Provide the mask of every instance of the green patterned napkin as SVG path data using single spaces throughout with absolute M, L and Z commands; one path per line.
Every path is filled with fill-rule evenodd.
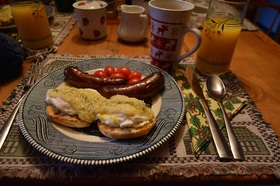
M 199 101 L 195 94 L 190 87 L 184 75 L 185 71 L 186 65 L 180 65 L 177 69 L 175 74 L 175 78 L 183 93 L 186 107 L 186 118 L 194 150 L 195 156 L 199 156 L 207 147 L 210 143 L 212 138 L 211 134 L 210 129 L 206 121 L 206 117 L 203 109 L 199 102 Z M 228 93 L 227 93 L 223 101 L 224 106 L 227 113 L 230 119 L 234 117 L 237 113 L 244 105 L 246 103 L 246 99 L 241 98 Z M 206 98 L 213 115 L 218 124 L 220 128 L 224 128 L 224 123 L 223 116 L 221 110 L 216 101 L 209 97 L 206 91 L 206 87 L 205 82 L 200 82 L 201 86 L 203 89 L 205 97 Z

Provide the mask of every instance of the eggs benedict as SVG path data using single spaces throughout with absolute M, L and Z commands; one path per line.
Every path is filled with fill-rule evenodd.
M 122 95 L 116 95 L 108 99 L 102 96 L 96 91 L 92 89 L 80 89 L 68 86 L 64 86 L 57 89 L 51 89 L 47 92 L 46 99 L 47 106 L 46 107 L 46 113 L 52 122 L 69 127 L 81 128 L 89 126 L 96 121 L 99 129 L 101 133 L 108 137 L 116 139 L 126 139 L 138 137 L 146 135 L 155 124 L 155 116 L 153 112 L 143 101 Z

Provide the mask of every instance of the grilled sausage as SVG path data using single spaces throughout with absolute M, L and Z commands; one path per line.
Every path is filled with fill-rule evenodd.
M 119 94 L 120 95 L 125 95 L 129 97 L 134 97 L 138 99 L 145 100 L 155 95 L 156 94 L 164 87 L 165 79 L 162 73 L 158 72 L 154 72 L 140 81 L 133 84 L 119 85 L 109 85 L 101 87 L 97 90 L 101 95 L 107 98 L 110 98 L 111 96 Z
M 97 77 L 89 74 L 82 71 L 76 67 L 72 66 L 69 66 L 64 69 L 64 75 L 65 77 L 70 83 L 79 88 L 90 88 L 97 89 L 103 86 L 108 85 L 118 85 L 125 84 L 127 83 L 125 79 L 119 78 L 115 78 L 105 77 L 107 78 L 101 77 Z

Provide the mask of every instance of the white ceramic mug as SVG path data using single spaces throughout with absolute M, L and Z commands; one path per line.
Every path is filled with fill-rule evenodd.
M 118 28 L 118 36 L 123 40 L 130 42 L 135 42 L 143 40 L 146 37 L 148 24 L 148 19 L 147 15 L 144 14 L 145 10 L 145 8 L 141 6 L 137 5 L 121 5 L 121 20 L 120 24 Z
M 107 34 L 107 26 L 106 11 L 107 3 L 102 1 L 78 1 L 73 4 L 73 6 L 75 9 L 78 24 L 80 37 L 84 39 L 91 40 L 98 40 L 103 38 L 108 35 Z
M 187 26 L 193 9 L 194 9 L 194 5 L 188 2 L 179 0 L 151 0 L 149 3 L 149 7 L 151 19 L 151 64 L 152 64 L 164 70 L 170 74 L 173 74 L 178 64 L 182 59 L 187 57 L 195 52 L 199 48 L 201 41 L 201 32 L 195 28 L 191 28 Z M 184 40 L 184 35 L 188 32 L 192 32 L 196 37 L 196 43 L 194 47 L 188 52 L 180 56 L 180 52 L 182 44 Z

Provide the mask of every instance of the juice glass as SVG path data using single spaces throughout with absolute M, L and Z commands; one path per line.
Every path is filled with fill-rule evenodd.
M 53 42 L 53 40 L 50 28 L 44 5 L 39 1 L 12 0 L 8 2 L 10 3 L 12 14 L 24 48 L 27 48 L 32 50 L 41 49 L 51 46 Z
M 195 65 L 198 70 L 199 71 L 204 74 L 215 74 L 219 75 L 224 73 L 228 71 L 230 66 L 231 61 L 239 35 L 241 31 L 249 0 L 211 0 L 209 6 L 205 22 L 204 23 L 202 34 L 202 42 L 197 54 Z

